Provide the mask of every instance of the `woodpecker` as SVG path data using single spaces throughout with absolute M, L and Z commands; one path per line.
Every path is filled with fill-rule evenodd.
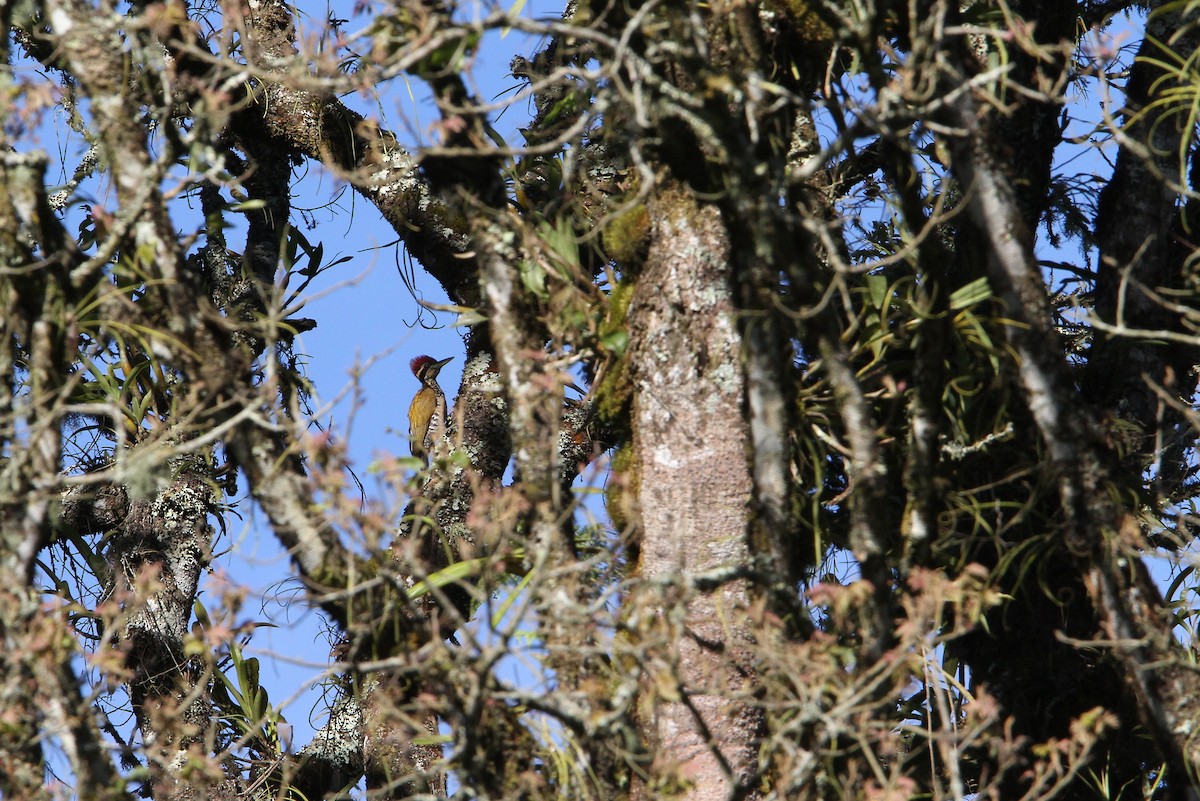
M 421 387 L 411 402 L 409 410 L 409 430 L 410 448 L 413 455 L 429 460 L 429 455 L 434 443 L 441 439 L 444 434 L 447 411 L 445 397 L 436 379 L 440 371 L 453 357 L 437 361 L 425 354 L 412 359 L 410 367 L 414 375 L 421 383 Z

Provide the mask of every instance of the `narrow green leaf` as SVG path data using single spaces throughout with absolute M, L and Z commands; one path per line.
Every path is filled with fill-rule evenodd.
M 986 277 L 982 277 L 961 287 L 951 294 L 949 301 L 951 310 L 961 310 L 992 297 L 992 292 Z

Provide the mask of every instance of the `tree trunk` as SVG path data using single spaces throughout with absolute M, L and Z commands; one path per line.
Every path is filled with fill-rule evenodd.
M 747 460 L 748 430 L 741 407 L 744 389 L 740 342 L 730 290 L 728 236 L 716 208 L 699 203 L 676 185 L 660 193 L 652 204 L 654 231 L 647 261 L 630 308 L 633 385 L 633 437 L 641 528 L 640 571 L 646 592 L 628 616 L 657 658 L 648 662 L 642 726 L 655 755 L 649 778 L 635 791 L 636 798 L 651 798 L 670 788 L 683 793 L 674 797 L 700 801 L 754 796 L 753 786 L 762 716 L 747 698 L 750 689 L 746 583 L 739 579 L 724 584 L 713 592 L 697 591 L 691 581 L 697 574 L 745 565 L 749 559 L 747 540 L 752 482 Z

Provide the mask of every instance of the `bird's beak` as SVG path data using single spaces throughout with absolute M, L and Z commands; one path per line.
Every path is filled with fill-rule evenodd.
M 433 363 L 429 368 L 432 372 L 432 375 L 436 377 L 442 368 L 451 361 L 452 361 L 454 357 L 447 357 L 447 358 Z

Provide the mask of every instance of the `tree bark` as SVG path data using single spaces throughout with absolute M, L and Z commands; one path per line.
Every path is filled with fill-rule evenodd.
M 752 701 L 746 582 L 735 579 L 711 592 L 696 591 L 689 581 L 699 573 L 747 564 L 752 479 L 747 460 L 749 433 L 742 407 L 745 392 L 740 341 L 730 288 L 728 236 L 716 207 L 700 204 L 677 184 L 660 191 L 651 204 L 654 234 L 630 309 L 633 404 L 632 421 L 640 528 L 640 577 L 645 589 L 629 616 L 650 649 L 664 647 L 646 677 L 643 728 L 655 758 L 649 777 L 636 788 L 635 797 L 649 799 L 670 786 L 692 801 L 756 797 L 757 746 L 764 722 Z

